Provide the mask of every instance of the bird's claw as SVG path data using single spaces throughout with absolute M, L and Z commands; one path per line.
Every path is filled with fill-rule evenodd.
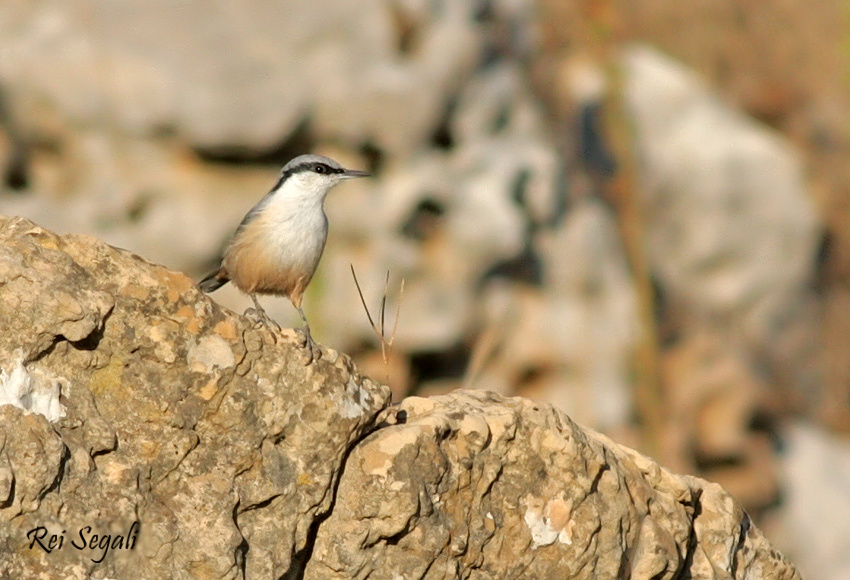
M 307 360 L 305 366 L 309 365 L 323 356 L 319 346 L 312 337 L 310 332 L 309 327 L 306 327 L 297 329 L 300 339 L 300 346 L 306 350 Z
M 254 308 L 249 308 L 245 310 L 244 315 L 245 316 L 253 320 L 255 324 L 255 328 L 260 326 L 264 326 L 270 330 L 278 332 L 282 330 L 279 324 L 270 317 L 269 317 L 265 311 Z

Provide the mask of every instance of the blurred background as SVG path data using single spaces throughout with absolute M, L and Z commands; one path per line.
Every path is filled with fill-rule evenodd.
M 376 176 L 335 188 L 325 204 L 332 228 L 323 260 L 305 301 L 314 334 L 321 343 L 351 354 L 367 373 L 392 385 L 396 399 L 472 387 L 552 402 L 578 421 L 658 458 L 668 468 L 719 482 L 739 499 L 772 540 L 809 578 L 850 579 L 850 42 L 850 6 L 841 1 L 740 0 L 347 0 L 5 0 L 0 7 L 0 214 L 22 215 L 58 232 L 88 233 L 198 279 L 216 265 L 223 246 L 246 211 L 270 189 L 282 164 L 299 153 L 318 152 Z M 367 304 L 376 319 L 386 296 L 386 335 L 393 347 L 385 358 L 351 277 L 353 264 Z M 275 319 L 294 326 L 298 318 L 286 299 L 262 300 Z M 226 286 L 213 299 L 241 313 L 251 302 Z

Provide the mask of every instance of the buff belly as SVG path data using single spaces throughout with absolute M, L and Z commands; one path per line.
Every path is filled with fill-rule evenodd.
M 223 264 L 233 283 L 241 290 L 249 294 L 266 294 L 286 296 L 299 308 L 304 291 L 311 280 L 324 248 L 325 236 L 310 235 L 311 224 L 298 224 L 275 222 L 261 217 L 243 230 L 233 241 L 225 254 Z

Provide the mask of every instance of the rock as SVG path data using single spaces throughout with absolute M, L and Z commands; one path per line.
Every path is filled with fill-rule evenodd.
M 461 147 L 505 135 L 527 138 L 531 140 L 539 140 L 546 128 L 544 111 L 530 89 L 518 63 L 514 61 L 504 61 L 479 70 L 467 80 L 457 98 L 456 108 L 450 122 L 451 134 L 457 146 Z M 522 155 L 522 149 L 513 152 Z
M 850 496 L 847 492 L 850 479 L 850 441 L 846 436 L 839 437 L 820 428 L 798 422 L 787 425 L 783 431 L 784 451 L 780 457 L 781 476 L 784 500 L 780 511 L 781 525 L 784 531 L 780 544 L 785 546 L 807 578 L 837 579 L 850 577 L 850 536 L 835 531 L 845 529 L 850 517 Z
M 451 0 L 435 5 L 419 3 L 420 14 L 414 18 L 415 42 L 406 47 L 398 17 L 411 4 L 406 2 L 380 2 L 373 0 L 348 4 L 342 12 L 336 3 L 327 0 L 323 9 L 310 2 L 304 2 L 302 7 L 310 22 L 322 22 L 322 33 L 301 73 L 306 78 L 311 79 L 313 124 L 321 136 L 340 135 L 353 142 L 370 141 L 385 150 L 404 155 L 420 150 L 439 124 L 450 97 L 478 63 L 484 40 L 473 19 L 474 6 L 462 0 Z M 334 22 L 328 26 L 327 15 L 334 15 Z
M 96 132 L 68 134 L 61 146 L 78 153 L 48 163 L 36 154 L 34 166 L 39 172 L 51 163 L 59 163 L 49 181 L 43 177 L 38 178 L 39 186 L 26 194 L 3 198 L 3 211 L 13 215 L 22 215 L 56 231 L 95 235 L 111 244 L 137 252 L 171 268 L 194 272 L 199 270 L 201 262 L 219 253 L 225 240 L 234 232 L 242 215 L 268 191 L 275 181 L 279 168 L 226 166 L 205 164 L 168 144 L 108 137 Z
M 350 455 L 338 491 L 338 501 L 330 517 L 319 525 L 314 553 L 306 568 L 305 579 L 382 578 L 556 578 L 736 578 L 759 577 L 799 579 L 793 567 L 771 548 L 743 510 L 718 486 L 695 478 L 675 476 L 640 454 L 617 445 L 604 436 L 582 429 L 549 405 L 474 391 L 462 391 L 428 399 L 410 397 L 386 413 L 387 426 L 364 439 Z
M 402 55 L 390 3 L 366 0 L 340 5 L 331 1 L 302 1 L 251 7 L 223 7 L 212 11 L 206 2 L 195 0 L 180 3 L 125 0 L 121 2 L 96 2 L 81 12 L 61 2 L 22 2 L 7 10 L 0 23 L 5 46 L 0 75 L 9 84 L 12 104 L 29 123 L 38 124 L 37 108 L 45 103 L 72 125 L 91 126 L 107 119 L 125 133 L 143 137 L 172 129 L 197 148 L 211 151 L 262 152 L 277 148 L 309 116 L 317 135 L 359 142 L 369 141 L 392 150 L 412 150 L 433 131 L 457 82 L 475 65 L 483 42 L 472 24 L 471 5 L 460 0 L 453 0 L 427 10 L 416 28 L 417 43 Z
M 691 72 L 648 47 L 633 47 L 624 56 L 624 97 L 635 122 L 641 167 L 641 189 L 648 229 L 648 252 L 660 283 L 673 301 L 685 306 L 690 316 L 703 321 L 736 320 L 739 330 L 769 351 L 777 330 L 789 325 L 807 299 L 807 285 L 812 279 L 821 230 L 812 201 L 806 191 L 801 160 L 788 141 L 719 101 Z
M 307 367 L 292 331 L 271 332 L 216 305 L 186 277 L 86 236 L 58 236 L 21 218 L 0 218 L 0 410 L 0 574 L 9 578 L 250 578 L 458 577 L 589 578 L 612 577 L 772 578 L 798 580 L 793 567 L 771 548 L 738 505 L 718 485 L 669 473 L 647 458 L 579 426 L 549 405 L 472 391 L 432 399 L 410 398 L 389 410 L 389 389 L 361 375 L 346 356 L 325 348 L 323 359 Z
M 4 430 L 0 434 L 0 504 L 4 509 L 4 522 L 8 517 L 32 512 L 38 509 L 44 496 L 61 476 L 67 458 L 67 449 L 60 436 L 51 430 L 48 420 L 40 414 L 23 413 L 11 405 L 0 405 L 0 416 Z
M 548 222 L 555 210 L 560 164 L 557 154 L 543 135 L 543 114 L 519 79 L 519 72 L 512 66 L 495 66 L 477 72 L 466 85 L 447 124 L 454 143 L 451 149 L 424 152 L 403 163 L 389 163 L 373 186 L 374 194 L 357 206 L 348 200 L 345 212 L 333 210 L 337 200 L 329 199 L 329 218 L 340 214 L 343 228 L 333 226 L 324 262 L 337 263 L 329 272 L 337 272 L 337 277 L 322 278 L 329 298 L 323 310 L 335 321 L 348 320 L 338 338 L 353 346 L 371 339 L 371 330 L 363 324 L 364 316 L 348 272 L 347 263 L 354 263 L 371 304 L 380 299 L 385 271 L 390 270 L 393 280 L 406 279 L 402 311 L 404 323 L 399 326 L 397 347 L 406 353 L 441 352 L 458 345 L 475 333 L 476 319 L 480 317 L 477 296 L 482 280 L 490 271 L 522 254 L 529 244 L 534 223 Z M 359 342 L 349 331 L 359 329 Z
M 768 389 L 741 354 L 741 350 L 719 335 L 703 333 L 682 338 L 662 354 L 661 374 L 665 396 L 665 426 L 663 440 L 665 464 L 678 471 L 694 473 L 721 484 L 749 510 L 757 514 L 777 502 L 781 494 L 775 450 L 763 425 L 757 430 L 753 425 L 758 417 L 762 423 L 775 421 L 775 413 L 766 405 Z
M 61 412 L 40 414 L 38 405 L 1 406 L 0 505 L 0 577 L 29 578 L 41 570 L 50 577 L 87 578 L 93 573 L 114 578 L 273 578 L 298 568 L 313 525 L 328 512 L 344 455 L 389 401 L 389 390 L 359 375 L 347 357 L 328 350 L 320 363 L 306 367 L 293 333 L 278 336 L 276 345 L 271 334 L 218 307 L 186 277 L 84 236 L 59 237 L 20 218 L 0 221 L 0 328 L 1 393 L 9 393 L 25 373 L 58 386 Z M 103 550 L 75 550 L 68 545 L 86 525 L 98 534 L 128 534 L 133 521 L 141 522 L 136 550 L 114 550 L 99 564 Z M 56 535 L 66 530 L 65 548 L 54 554 L 30 548 L 26 532 L 43 525 Z
M 489 354 L 477 370 L 473 385 L 504 385 L 497 391 L 507 394 L 519 394 L 551 403 L 586 424 L 607 430 L 626 423 L 631 409 L 631 396 L 628 380 L 631 358 L 638 331 L 634 290 L 612 215 L 598 201 L 586 200 L 575 205 L 560 228 L 540 235 L 535 249 L 544 266 L 544 282 L 541 289 L 522 288 L 509 284 L 490 284 L 479 303 L 481 330 L 479 344 L 492 340 Z

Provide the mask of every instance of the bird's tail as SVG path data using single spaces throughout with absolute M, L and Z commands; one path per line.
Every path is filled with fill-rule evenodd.
M 199 288 L 204 292 L 208 293 L 216 290 L 229 282 L 230 278 L 224 268 L 221 268 L 208 275 L 198 283 Z

